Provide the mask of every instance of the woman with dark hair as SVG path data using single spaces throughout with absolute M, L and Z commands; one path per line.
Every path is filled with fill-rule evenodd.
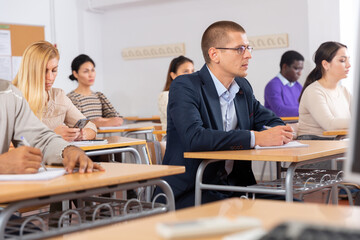
M 160 118 L 162 125 L 162 129 L 165 130 L 167 129 L 167 110 L 168 100 L 169 90 L 171 83 L 177 76 L 185 74 L 190 74 L 194 72 L 194 68 L 193 61 L 190 59 L 183 56 L 179 56 L 179 57 L 173 59 L 170 64 L 167 75 L 167 78 L 163 92 L 159 95 L 158 100 L 158 105 L 160 113 Z
M 308 76 L 306 80 L 301 94 L 299 99 L 300 103 L 299 108 L 299 118 L 298 139 L 328 140 L 333 138 L 326 138 L 322 136 L 323 131 L 342 129 L 348 128 L 351 115 L 350 110 L 351 96 L 348 90 L 343 85 L 339 84 L 340 80 L 346 78 L 350 68 L 349 57 L 346 46 L 337 42 L 324 42 L 315 53 L 314 61 L 316 66 Z
M 99 92 L 95 92 L 91 91 L 91 87 L 94 83 L 96 75 L 95 64 L 93 60 L 88 56 L 82 53 L 73 60 L 71 65 L 72 73 L 69 77 L 72 80 L 78 82 L 78 87 L 67 95 L 78 109 L 99 128 L 105 126 L 120 126 L 123 122 L 123 120 L 103 93 Z

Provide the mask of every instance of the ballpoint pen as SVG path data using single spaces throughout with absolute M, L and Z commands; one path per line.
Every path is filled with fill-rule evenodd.
M 24 146 L 30 146 L 30 145 L 26 139 L 24 139 L 26 138 L 22 136 L 20 137 L 22 142 Z M 47 171 L 47 168 L 46 168 L 44 163 L 43 162 L 42 160 L 41 162 L 41 166 L 45 169 L 43 170 Z
M 272 128 L 271 126 L 267 126 L 263 125 L 263 129 L 268 130 Z M 296 137 L 296 133 L 292 127 L 291 127 L 293 130 L 292 135 L 293 133 L 293 137 Z

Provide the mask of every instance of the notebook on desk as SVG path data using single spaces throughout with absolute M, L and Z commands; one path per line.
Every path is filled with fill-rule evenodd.
M 287 148 L 295 148 L 302 147 L 306 147 L 310 146 L 308 144 L 304 144 L 297 141 L 292 141 L 288 143 L 283 145 L 277 146 L 268 146 L 264 147 L 257 145 L 256 144 L 255 149 L 270 149 Z
M 127 125 L 124 125 L 120 126 L 114 126 L 100 127 L 97 129 L 102 130 L 114 130 L 123 129 L 127 129 L 128 127 Z
M 101 145 L 108 144 L 108 143 L 107 139 L 95 139 L 93 140 L 76 141 L 74 141 L 70 143 L 71 145 L 80 146 L 86 146 Z
M 65 174 L 65 169 L 63 168 L 51 168 L 47 167 L 47 171 L 46 171 L 42 168 L 39 169 L 38 173 L 32 174 L 0 174 L 0 181 L 31 181 L 48 180 L 55 179 L 53 178 L 59 177 Z

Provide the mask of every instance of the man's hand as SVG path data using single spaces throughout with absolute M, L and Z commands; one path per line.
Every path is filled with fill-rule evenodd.
M 68 173 L 72 173 L 76 165 L 77 166 L 79 167 L 79 172 L 82 173 L 88 172 L 87 173 L 93 172 L 93 169 L 98 169 L 96 170 L 104 171 L 104 170 L 101 166 L 97 164 L 92 162 L 90 158 L 84 153 L 84 151 L 77 147 L 73 146 L 69 146 L 64 149 L 63 154 L 63 164 L 65 168 Z
M 41 165 L 42 158 L 42 154 L 41 150 L 36 148 L 26 146 L 22 146 L 0 155 L 0 174 L 28 174 L 37 172 Z
M 69 142 L 71 142 L 78 138 L 79 138 L 80 134 L 80 129 L 78 128 L 69 128 L 69 127 L 65 125 L 61 125 L 54 129 L 54 132 L 59 135 L 65 140 Z
M 279 146 L 285 144 L 289 142 L 293 139 L 293 130 L 290 126 L 286 125 L 287 126 L 279 126 L 273 127 L 267 130 L 259 132 L 255 131 L 254 130 L 255 138 L 255 147 L 256 145 L 263 146 Z

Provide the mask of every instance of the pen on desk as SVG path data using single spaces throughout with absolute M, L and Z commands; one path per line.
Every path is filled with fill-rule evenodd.
M 30 146 L 30 145 L 26 139 L 24 138 L 26 137 L 21 136 L 21 139 L 24 146 Z M 44 163 L 43 162 L 42 160 L 41 165 L 44 169 L 46 172 L 47 170 L 47 168 L 46 168 Z

